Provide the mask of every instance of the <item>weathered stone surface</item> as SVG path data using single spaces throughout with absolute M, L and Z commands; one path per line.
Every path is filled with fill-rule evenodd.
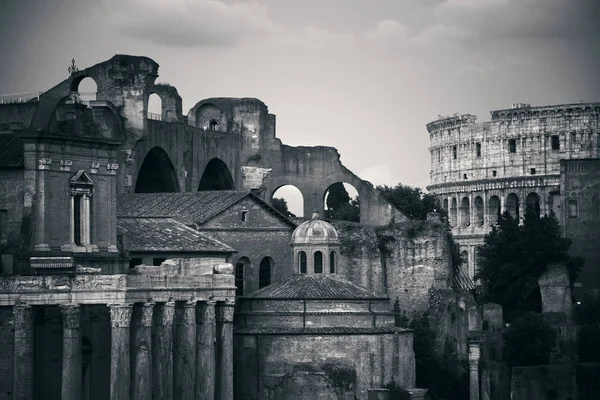
M 176 307 L 175 322 L 175 334 L 173 359 L 173 388 L 174 398 L 184 400 L 194 400 L 195 392 L 196 368 L 196 301 L 190 301 Z
M 63 343 L 62 374 L 62 400 L 78 400 L 81 396 L 82 371 L 81 314 L 81 307 L 77 304 L 70 304 L 61 306 L 63 322 Z
M 153 354 L 152 365 L 153 398 L 159 400 L 169 400 L 173 399 L 173 323 L 175 307 L 175 302 L 158 303 L 154 310 L 154 333 L 152 343 Z
M 195 384 L 196 394 L 196 399 L 213 399 L 215 391 L 215 351 L 214 347 L 215 333 L 215 302 L 199 302 L 196 311 L 196 380 Z
M 131 393 L 132 400 L 142 400 L 152 398 L 152 320 L 154 303 L 145 303 L 134 306 L 133 319 L 133 326 L 132 359 L 133 375 Z
M 132 308 L 132 304 L 114 304 L 109 306 L 111 327 L 111 355 L 110 378 L 110 400 L 130 400 L 130 366 L 130 327 Z
M 215 266 L 214 269 L 214 273 L 219 274 L 228 274 L 232 275 L 234 273 L 234 269 L 233 265 L 229 263 L 224 263 L 226 264 L 220 264 Z
M 33 400 L 34 374 L 34 311 L 30 305 L 18 305 L 13 307 L 14 315 L 15 333 L 14 338 L 15 342 L 14 349 L 14 370 L 13 391 L 15 400 Z
M 218 302 L 216 306 L 217 357 L 216 368 L 217 375 L 216 400 L 233 400 L 233 325 L 234 305 L 222 302 Z

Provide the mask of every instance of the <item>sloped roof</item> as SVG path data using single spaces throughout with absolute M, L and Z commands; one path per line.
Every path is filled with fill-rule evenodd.
M 282 281 L 272 284 L 252 293 L 245 297 L 251 299 L 286 299 L 327 300 L 347 300 L 388 299 L 388 295 L 375 293 L 336 276 L 325 274 L 312 275 L 298 274 L 290 277 Z
M 124 236 L 124 244 L 126 249 L 133 252 L 196 252 L 219 253 L 227 253 L 236 252 L 233 248 L 213 238 L 171 218 L 131 218 L 117 217 L 117 231 Z
M 249 192 L 241 191 L 224 191 L 209 191 L 178 193 L 145 193 L 123 194 L 118 197 L 117 206 L 117 216 L 126 217 L 170 217 L 186 224 L 202 224 L 230 207 L 245 197 L 251 198 L 280 219 L 294 227 L 297 225 L 261 199 Z
M 23 142 L 18 138 L 9 134 L 0 134 L 0 168 L 20 168 L 24 167 L 24 155 Z

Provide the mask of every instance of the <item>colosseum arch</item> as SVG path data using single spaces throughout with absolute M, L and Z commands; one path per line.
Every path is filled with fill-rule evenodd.
M 457 200 L 454 196 L 451 200 L 450 217 L 450 224 L 454 227 L 456 227 L 457 223 L 457 215 L 458 211 Z
M 506 209 L 513 219 L 519 220 L 520 207 L 519 198 L 515 193 L 511 193 L 507 196 L 506 201 Z
M 483 199 L 479 196 L 477 196 L 474 201 L 475 212 L 474 219 L 474 225 L 480 227 L 484 225 L 484 204 Z
M 501 214 L 501 203 L 499 197 L 495 195 L 490 197 L 488 204 L 488 220 L 491 226 L 497 225 Z
M 534 211 L 538 216 L 541 214 L 540 202 L 540 198 L 538 194 L 534 192 L 527 194 L 525 202 L 526 204 L 526 209 L 530 209 Z
M 161 147 L 153 147 L 146 155 L 138 173 L 135 189 L 135 193 L 149 193 L 172 192 L 180 192 L 176 173 L 173 165 L 167 153 Z
M 461 217 L 461 224 L 463 227 L 467 227 L 471 225 L 470 206 L 470 202 L 468 197 L 463 197 L 461 201 L 460 209 Z
M 205 168 L 199 183 L 198 191 L 223 190 L 234 190 L 235 188 L 234 182 L 230 171 L 225 162 L 218 158 L 213 158 L 208 163 Z

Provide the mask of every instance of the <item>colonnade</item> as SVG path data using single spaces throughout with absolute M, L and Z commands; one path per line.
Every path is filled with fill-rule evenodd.
M 110 400 L 173 399 L 206 399 L 233 400 L 233 304 L 221 302 L 203 301 L 172 302 L 113 304 L 108 305 L 111 329 L 110 348 Z M 13 306 L 15 341 L 13 393 L 16 400 L 32 400 L 34 396 L 34 366 L 35 306 L 21 304 Z M 61 400 L 78 400 L 82 392 L 82 316 L 80 304 L 60 304 L 63 324 Z

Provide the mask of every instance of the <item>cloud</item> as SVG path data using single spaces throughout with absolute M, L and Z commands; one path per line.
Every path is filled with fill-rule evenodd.
M 114 8 L 113 20 L 118 30 L 128 36 L 162 45 L 182 47 L 213 46 L 228 46 L 237 44 L 243 40 L 261 37 L 270 34 L 278 28 L 265 7 L 255 2 L 226 2 L 218 0 L 126 0 L 119 6 Z
M 383 20 L 378 22 L 374 28 L 365 34 L 366 39 L 371 40 L 385 40 L 389 39 L 400 40 L 404 40 L 408 37 L 407 27 L 398 21 L 394 20 Z
M 393 173 L 391 169 L 388 165 L 375 165 L 362 169 L 358 175 L 363 179 L 368 181 L 376 185 L 384 185 L 393 186 L 397 185 L 400 181 L 396 174 Z

